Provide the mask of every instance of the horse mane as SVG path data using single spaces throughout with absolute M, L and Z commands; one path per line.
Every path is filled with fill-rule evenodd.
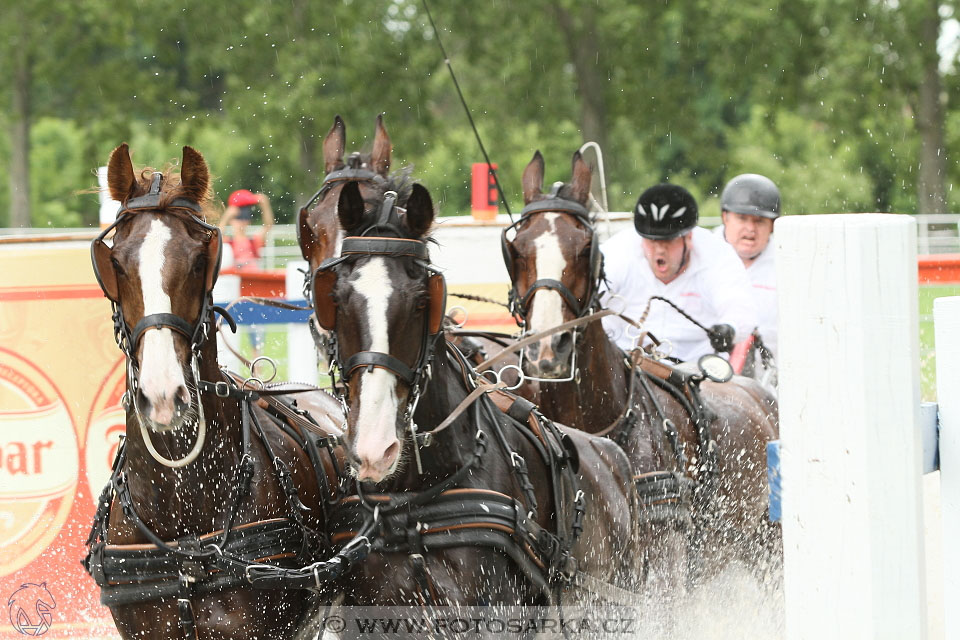
M 412 177 L 413 165 L 408 165 L 396 171 L 392 172 L 381 182 L 376 182 L 370 186 L 373 191 L 373 196 L 365 199 L 365 204 L 375 204 L 382 201 L 384 194 L 389 191 L 393 191 L 397 193 L 397 205 L 401 207 L 406 206 L 410 196 L 414 182 Z

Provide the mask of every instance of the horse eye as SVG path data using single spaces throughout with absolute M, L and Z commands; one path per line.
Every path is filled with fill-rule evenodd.
M 117 275 L 126 275 L 123 269 L 119 263 L 115 258 L 111 257 L 110 260 L 113 268 Z
M 192 273 L 198 276 L 205 273 L 206 265 L 206 260 L 203 258 L 198 258 L 194 263 L 192 269 Z

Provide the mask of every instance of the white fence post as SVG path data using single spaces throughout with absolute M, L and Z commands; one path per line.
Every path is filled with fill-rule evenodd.
M 241 370 L 241 361 L 226 347 L 227 343 L 235 350 L 239 352 L 240 340 L 240 333 L 236 334 L 231 333 L 228 324 L 224 321 L 224 331 L 217 331 L 218 353 L 218 362 L 221 367 L 225 367 L 232 371 L 247 375 L 245 368 Z M 213 295 L 216 302 L 225 305 L 238 299 L 241 293 L 241 280 L 239 275 L 220 275 L 214 287 Z
M 940 442 L 939 446 L 940 464 L 941 507 L 943 530 L 944 618 L 944 638 L 956 637 L 960 632 L 960 610 L 957 606 L 960 601 L 960 547 L 956 546 L 960 538 L 960 296 L 934 299 L 934 310 L 937 381 L 937 394 L 940 417 Z
M 916 224 L 909 216 L 874 214 L 792 216 L 778 220 L 776 229 L 780 332 L 779 379 L 785 564 L 786 630 L 788 639 L 874 638 L 927 638 L 923 540 L 921 445 L 917 425 L 919 418 L 919 349 L 917 289 Z
M 287 340 L 288 354 L 287 359 L 288 375 L 289 381 L 316 384 L 318 380 L 318 358 L 316 348 L 308 327 L 307 323 L 287 323 Z M 288 301 L 295 303 L 305 303 L 302 293 L 303 287 L 303 274 L 299 269 L 309 269 L 308 262 L 300 260 L 289 262 L 286 267 L 286 297 Z

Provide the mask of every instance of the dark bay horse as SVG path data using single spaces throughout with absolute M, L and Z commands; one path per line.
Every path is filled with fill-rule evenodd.
M 698 480 L 693 498 L 694 532 L 699 536 L 695 551 L 707 571 L 722 566 L 728 558 L 740 558 L 754 566 L 766 564 L 768 550 L 779 548 L 779 527 L 768 523 L 765 444 L 778 436 L 776 400 L 753 380 L 740 377 L 722 385 L 705 379 L 698 387 L 704 410 L 699 412 L 708 427 L 716 452 L 715 470 L 711 473 L 704 467 L 710 456 L 699 443 L 697 426 L 686 407 L 694 403 L 681 392 L 675 393 L 656 376 L 643 374 L 606 335 L 599 321 L 576 329 L 546 337 L 526 351 L 524 365 L 525 373 L 541 379 L 537 400 L 545 414 L 591 433 L 606 432 L 623 444 L 639 474 L 658 469 L 674 469 L 679 461 L 689 478 Z M 526 168 L 522 178 L 525 211 L 511 241 L 504 235 L 503 250 L 511 280 L 515 311 L 525 322 L 527 332 L 536 333 L 597 310 L 602 281 L 602 258 L 592 220 L 585 211 L 592 172 L 579 153 L 574 154 L 572 181 L 546 196 L 543 192 L 544 161 L 538 150 Z M 669 443 L 671 432 L 678 436 L 682 459 Z
M 251 588 L 245 566 L 251 563 L 309 564 L 324 547 L 325 511 L 333 497 L 334 459 L 308 443 L 313 437 L 263 409 L 218 368 L 211 291 L 218 272 L 221 246 L 218 229 L 202 219 L 209 201 L 209 169 L 199 152 L 184 146 L 181 173 L 135 172 L 125 143 L 112 152 L 107 170 L 110 195 L 121 204 L 111 248 L 105 240 L 106 231 L 92 245 L 95 273 L 113 307 L 116 338 L 127 359 L 126 438 L 95 518 L 86 565 L 101 588 L 101 600 L 109 606 L 122 638 L 291 638 L 312 601 L 307 590 L 263 590 Z M 338 425 L 343 417 L 336 400 L 318 391 L 310 400 L 321 423 Z
M 302 255 L 309 262 L 311 274 L 326 259 L 337 256 L 343 235 L 336 213 L 336 207 L 341 190 L 347 183 L 356 182 L 360 188 L 362 196 L 367 200 L 376 196 L 380 191 L 374 187 L 388 178 L 391 161 L 392 145 L 381 114 L 377 118 L 372 152 L 368 154 L 352 153 L 344 160 L 346 144 L 346 125 L 339 115 L 335 116 L 333 125 L 326 135 L 322 144 L 326 176 L 320 188 L 301 210 L 298 217 L 297 233 Z
M 382 605 L 441 604 L 535 604 L 582 596 L 584 574 L 608 583 L 629 584 L 633 553 L 635 500 L 627 458 L 611 441 L 560 428 L 547 421 L 530 421 L 533 406 L 503 397 L 520 424 L 497 409 L 461 355 L 444 338 L 441 329 L 446 295 L 443 277 L 430 265 L 425 239 L 435 214 L 428 190 L 415 183 L 407 200 L 400 199 L 385 185 L 379 210 L 369 213 L 357 184 L 346 184 L 340 193 L 337 212 L 346 234 L 340 257 L 327 262 L 314 274 L 313 293 L 318 322 L 335 334 L 333 358 L 342 374 L 348 411 L 345 447 L 355 473 L 360 497 L 345 501 L 342 514 L 334 514 L 333 537 L 350 536 L 358 514 L 377 512 L 384 527 L 370 557 L 353 573 L 345 586 L 347 604 Z

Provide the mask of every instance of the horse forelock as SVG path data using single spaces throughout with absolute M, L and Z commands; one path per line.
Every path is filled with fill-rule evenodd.
M 168 163 L 159 169 L 155 169 L 151 167 L 144 167 L 137 176 L 136 183 L 131 199 L 145 195 L 149 192 L 155 171 L 160 173 L 164 176 L 161 182 L 160 198 L 158 209 L 162 209 L 170 204 L 177 198 L 185 197 L 192 201 L 192 195 L 188 196 L 187 189 L 182 185 L 181 176 L 178 171 L 173 170 L 173 165 Z M 201 214 L 208 222 L 216 221 L 220 214 L 214 209 L 212 188 L 209 184 L 202 198 L 197 203 L 201 209 Z

